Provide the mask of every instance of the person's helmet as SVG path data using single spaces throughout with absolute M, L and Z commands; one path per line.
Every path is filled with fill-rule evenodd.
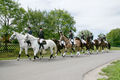
M 31 27 L 28 27 L 28 29 L 31 29 Z
M 42 27 L 39 28 L 42 29 Z

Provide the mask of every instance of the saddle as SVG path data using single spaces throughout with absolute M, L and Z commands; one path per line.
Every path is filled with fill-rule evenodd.
M 26 41 L 29 47 L 30 45 L 31 47 L 31 42 L 29 41 L 30 40 Z

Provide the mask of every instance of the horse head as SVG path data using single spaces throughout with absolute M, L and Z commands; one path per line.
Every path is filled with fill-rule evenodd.
M 14 30 L 13 33 L 9 39 L 10 41 L 16 39 L 16 34 L 17 34 Z
M 64 35 L 61 35 L 60 37 L 60 41 L 63 41 L 64 39 Z

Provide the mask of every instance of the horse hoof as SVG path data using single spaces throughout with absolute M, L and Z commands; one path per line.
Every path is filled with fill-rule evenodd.
M 31 58 L 28 59 L 31 60 Z
M 21 59 L 17 58 L 17 62 L 18 61 Z
M 63 59 L 65 56 L 66 55 L 62 55 Z

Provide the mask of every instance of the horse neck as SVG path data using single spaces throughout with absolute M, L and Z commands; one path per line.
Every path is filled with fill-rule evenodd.
M 29 38 L 31 39 L 29 39 L 31 43 L 32 43 L 37 40 L 39 40 L 37 38 L 31 35 L 29 35 Z
M 17 33 L 16 32 L 16 37 L 20 43 L 24 38 L 24 35 Z
M 69 39 L 64 36 L 64 40 L 66 44 L 69 44 L 70 43 Z

